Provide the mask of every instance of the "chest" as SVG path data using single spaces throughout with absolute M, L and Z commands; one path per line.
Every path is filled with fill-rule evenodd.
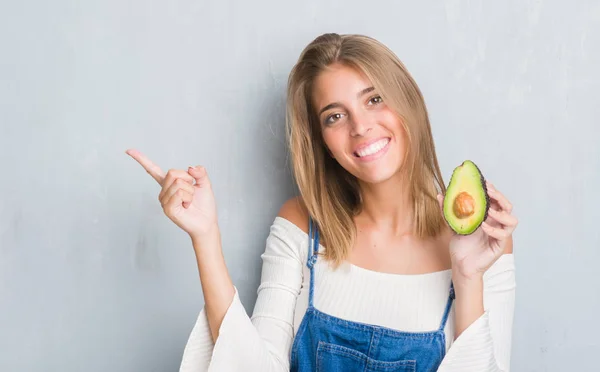
M 448 247 L 442 239 L 418 239 L 412 236 L 393 237 L 388 235 L 365 232 L 359 232 L 354 246 L 350 253 L 348 260 L 353 265 L 374 271 L 392 274 L 406 274 L 411 275 L 435 272 L 445 270 L 451 267 Z
M 335 270 L 322 261 L 317 261 L 314 267 L 313 305 L 323 312 L 342 319 L 385 327 L 406 332 L 419 332 L 436 330 L 440 325 L 448 302 L 451 279 L 451 272 L 446 270 L 419 275 L 388 274 L 365 269 L 346 262 Z M 304 265 L 303 280 L 299 296 L 297 298 L 294 319 L 294 332 L 297 330 L 308 307 L 311 271 Z M 452 335 L 454 324 L 453 316 L 449 316 L 445 329 L 448 335 Z M 449 348 L 452 337 L 447 337 L 448 343 Z

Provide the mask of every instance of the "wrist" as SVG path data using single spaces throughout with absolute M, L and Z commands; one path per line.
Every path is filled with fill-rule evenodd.
M 479 282 L 483 280 L 484 271 L 475 268 L 471 268 L 468 266 L 473 266 L 471 262 L 464 262 L 468 260 L 453 260 L 451 268 L 452 268 L 452 276 L 453 280 L 456 284 L 461 283 L 468 285 L 471 283 L 475 283 Z
M 482 297 L 484 284 L 483 281 L 483 274 L 467 275 L 457 272 L 453 270 L 452 275 L 452 280 L 457 299 L 459 296 L 464 299 L 474 299 Z
M 483 283 L 483 273 L 478 272 L 474 273 L 465 273 L 465 272 L 455 268 L 452 268 L 452 279 L 455 286 L 469 287 L 473 286 L 477 286 Z
M 452 276 L 452 280 L 455 292 L 462 297 L 473 297 L 474 295 L 483 294 L 483 275 L 477 275 L 465 276 L 461 274 L 453 272 Z
M 218 226 L 215 222 L 215 224 L 201 232 L 195 233 L 190 233 L 189 235 L 195 250 L 197 251 L 201 250 L 203 251 L 208 250 L 212 247 L 219 246 L 220 244 L 220 231 Z

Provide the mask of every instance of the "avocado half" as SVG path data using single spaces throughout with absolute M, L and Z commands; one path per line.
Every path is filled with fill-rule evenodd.
M 443 207 L 443 215 L 448 224 L 457 234 L 464 235 L 472 234 L 481 224 L 487 217 L 490 204 L 490 200 L 487 191 L 486 182 L 484 177 L 480 170 L 474 162 L 466 159 L 463 163 L 454 169 L 444 198 Z

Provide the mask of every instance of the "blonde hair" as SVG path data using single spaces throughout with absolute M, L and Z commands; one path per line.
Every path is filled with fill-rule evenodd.
M 414 235 L 422 238 L 438 236 L 444 226 L 436 197 L 437 192 L 446 192 L 436 155 L 427 111 L 421 91 L 399 58 L 388 48 L 376 40 L 362 35 L 341 35 L 330 33 L 319 36 L 304 49 L 289 76 L 287 94 L 286 120 L 287 136 L 292 165 L 292 170 L 300 195 L 326 246 L 325 258 L 337 267 L 348 255 L 355 241 L 356 229 L 353 218 L 361 211 L 361 198 L 358 180 L 329 155 L 321 133 L 321 127 L 311 100 L 314 79 L 333 63 L 355 68 L 365 74 L 388 107 L 396 112 L 402 122 L 408 143 L 403 170 L 410 185 L 410 200 L 413 205 Z

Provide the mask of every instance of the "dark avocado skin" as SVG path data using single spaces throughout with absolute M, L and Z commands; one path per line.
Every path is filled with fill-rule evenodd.
M 487 219 L 490 205 L 490 200 L 486 184 L 486 180 L 478 166 L 472 160 L 465 160 L 461 165 L 455 168 L 448 185 L 443 207 L 444 217 L 448 225 L 456 234 L 463 235 L 470 235 L 476 231 L 480 227 L 481 223 Z M 480 202 L 476 204 L 476 208 L 483 208 L 483 217 L 475 219 L 475 224 L 470 227 L 467 231 L 461 231 L 451 219 L 455 218 L 453 211 L 451 202 L 446 203 L 446 197 L 452 197 L 457 194 L 454 183 L 456 181 L 455 178 L 459 176 L 458 170 L 465 165 L 473 167 L 478 176 L 477 189 L 480 193 Z M 478 213 L 476 209 L 475 213 Z

